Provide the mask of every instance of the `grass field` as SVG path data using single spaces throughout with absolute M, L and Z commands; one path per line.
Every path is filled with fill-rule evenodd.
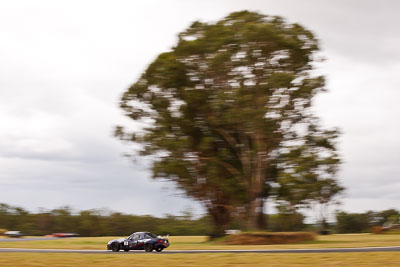
M 390 252 L 382 252 L 376 253 L 373 252 L 369 253 L 347 253 L 343 254 L 337 253 L 311 254 L 231 254 L 227 253 L 219 254 L 161 254 L 128 254 L 122 253 L 106 255 L 82 254 L 60 254 L 8 253 L 0 253 L 0 266 L 5 267 L 18 267 L 53 266 L 59 267 L 62 266 L 77 266 L 94 267 L 117 266 L 220 266 L 308 266 L 320 266 L 327 267 L 331 266 L 352 267 L 369 267 L 375 266 L 398 267 L 400 260 L 400 253 Z
M 173 236 L 169 238 L 171 245 L 169 249 L 175 249 L 179 250 L 184 249 L 194 250 L 199 249 L 268 249 L 315 248 L 331 248 L 362 247 L 385 246 L 400 246 L 400 235 L 389 235 L 359 234 L 345 234 L 339 235 L 318 236 L 316 241 L 307 242 L 299 244 L 271 245 L 253 245 L 249 246 L 239 245 L 224 245 L 213 242 L 207 242 L 207 237 L 197 236 Z M 83 237 L 81 238 L 71 238 L 42 241 L 10 242 L 0 242 L 0 247 L 17 248 L 49 248 L 72 249 L 96 249 L 105 250 L 107 241 L 119 237 Z
M 255 254 L 251 253 L 241 254 L 224 253 L 218 254 L 167 254 L 163 253 L 139 254 L 121 252 L 123 253 L 95 254 L 60 253 L 39 254 L 31 253 L 0 253 L 0 267 L 74 266 L 97 267 L 121 265 L 128 266 L 143 266 L 150 265 L 173 266 L 303 266 L 339 266 L 343 267 L 372 266 L 398 267 L 400 262 L 400 252 L 339 253 L 287 254 Z M 400 235 L 347 234 L 349 235 L 340 235 L 318 236 L 316 241 L 301 244 L 281 245 L 255 245 L 249 246 L 227 245 L 220 245 L 213 242 L 207 242 L 207 237 L 170 237 L 171 246 L 169 249 L 266 249 L 293 248 L 314 248 L 392 246 L 400 246 Z M 98 237 L 92 238 L 87 237 L 83 238 L 73 238 L 42 241 L 36 241 L 0 242 L 0 247 L 80 249 L 105 249 L 106 242 L 116 237 Z

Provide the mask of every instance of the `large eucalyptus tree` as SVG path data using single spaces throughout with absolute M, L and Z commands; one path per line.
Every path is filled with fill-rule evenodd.
M 118 126 L 115 133 L 122 139 L 141 144 L 141 154 L 154 157 L 153 173 L 155 178 L 165 178 L 175 182 L 191 197 L 202 202 L 214 220 L 218 234 L 229 225 L 232 214 L 244 212 L 249 230 L 259 228 L 265 200 L 276 190 L 271 190 L 275 185 L 279 187 L 279 175 L 289 175 L 281 167 L 286 165 L 280 161 L 293 145 L 303 144 L 310 124 L 312 98 L 324 89 L 324 78 L 313 74 L 313 64 L 318 47 L 317 41 L 311 32 L 299 25 L 286 23 L 282 18 L 267 16 L 253 12 L 243 11 L 234 13 L 215 23 L 194 22 L 185 32 L 180 33 L 178 43 L 168 52 L 160 54 L 137 81 L 123 95 L 120 105 L 131 119 L 143 122 L 146 126 L 141 130 L 130 131 Z M 299 139 L 299 131 L 303 133 Z

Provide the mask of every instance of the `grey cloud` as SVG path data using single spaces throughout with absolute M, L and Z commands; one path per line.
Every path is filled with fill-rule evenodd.
M 158 54 L 168 50 L 176 40 L 176 34 L 186 28 L 193 20 L 216 21 L 230 12 L 244 9 L 255 10 L 266 14 L 283 16 L 291 22 L 298 22 L 316 33 L 322 44 L 322 54 L 328 60 L 318 66 L 321 73 L 327 76 L 329 92 L 317 97 L 315 109 L 328 127 L 339 126 L 343 132 L 340 147 L 345 162 L 338 178 L 349 189 L 343 201 L 343 208 L 353 211 L 390 207 L 400 200 L 398 196 L 399 129 L 398 84 L 400 36 L 398 32 L 400 3 L 396 1 L 228 1 L 170 1 L 75 2 L 67 1 L 10 1 L 0 3 L 0 56 L 2 60 L 0 67 L 0 185 L 2 192 L 0 201 L 30 208 L 70 205 L 78 209 L 105 207 L 119 211 L 144 214 L 176 213 L 187 205 L 195 207 L 199 213 L 204 211 L 199 204 L 176 194 L 173 184 L 151 180 L 147 161 L 133 163 L 121 156 L 131 149 L 111 136 L 114 125 L 123 124 L 135 128 L 135 124 L 123 117 L 117 102 L 123 92 Z M 150 192 L 157 192 L 154 202 L 143 203 Z M 118 199 L 108 199 L 108 193 L 118 194 Z

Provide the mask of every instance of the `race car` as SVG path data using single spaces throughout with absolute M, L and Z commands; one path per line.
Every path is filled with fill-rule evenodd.
M 147 252 L 151 252 L 155 250 L 159 252 L 166 248 L 170 245 L 168 238 L 161 238 L 161 237 L 149 232 L 136 232 L 127 237 L 128 238 L 123 238 L 112 240 L 107 243 L 107 250 L 112 250 L 113 252 L 117 252 L 122 249 L 127 252 L 130 250 L 143 250 L 143 249 Z
M 53 233 L 52 236 L 55 237 L 65 238 L 66 237 L 77 237 L 80 235 L 76 233 L 65 233 L 61 232 L 59 233 Z
M 22 237 L 24 235 L 19 231 L 7 231 L 3 234 L 6 236 L 16 238 Z

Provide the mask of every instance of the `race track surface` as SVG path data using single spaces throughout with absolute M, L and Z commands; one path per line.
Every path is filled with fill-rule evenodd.
M 337 253 L 360 252 L 391 252 L 395 251 L 400 252 L 400 246 L 393 246 L 391 247 L 375 247 L 353 248 L 337 248 L 315 249 L 282 249 L 260 250 L 169 250 L 165 250 L 160 253 L 156 252 L 152 252 L 152 254 L 188 254 L 211 253 Z M 103 250 L 84 250 L 62 249 L 34 249 L 12 248 L 0 248 L 0 252 L 9 252 L 40 253 L 75 253 L 98 254 L 124 254 L 122 255 L 129 254 L 147 253 L 142 250 L 136 251 L 135 250 L 127 252 L 122 251 L 118 252 L 114 252 Z
M 20 237 L 22 238 L 0 238 L 0 242 L 8 242 L 25 241 L 34 241 L 45 240 L 49 240 L 60 239 L 57 237 L 38 237 L 26 238 Z M 68 238 L 70 237 L 66 237 L 64 238 Z

